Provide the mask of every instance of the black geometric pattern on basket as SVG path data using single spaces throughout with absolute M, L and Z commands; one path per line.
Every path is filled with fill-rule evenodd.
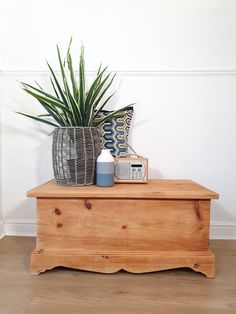
M 95 183 L 96 165 L 96 160 L 100 152 L 100 136 L 96 127 L 59 127 L 54 129 L 52 151 L 54 175 L 56 181 L 59 185 L 72 186 L 90 185 Z
M 114 117 L 109 121 L 105 122 L 99 127 L 99 131 L 101 136 L 101 149 L 109 149 L 114 157 L 125 157 L 128 153 L 128 145 L 127 145 L 130 128 L 131 122 L 133 115 L 133 107 L 130 107 L 125 110 L 121 111 L 120 114 Z M 112 111 L 106 111 L 104 110 L 98 114 L 97 119 L 100 119 L 108 115 Z

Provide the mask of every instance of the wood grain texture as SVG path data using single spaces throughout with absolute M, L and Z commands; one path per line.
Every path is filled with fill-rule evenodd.
M 50 251 L 75 251 L 79 248 L 88 252 L 91 250 L 126 252 L 139 251 L 174 251 L 178 250 L 183 251 L 204 250 L 208 250 L 210 201 L 204 200 L 199 201 L 183 200 L 126 200 L 114 199 L 110 200 L 106 199 L 38 199 L 38 214 L 37 219 L 38 223 L 37 240 L 37 249 L 42 249 Z
M 210 246 L 216 256 L 216 276 L 214 280 L 209 280 L 202 275 L 186 268 L 162 271 L 137 275 L 122 271 L 114 274 L 105 274 L 75 270 L 66 268 L 56 268 L 39 276 L 29 276 L 29 259 L 30 253 L 35 246 L 35 238 L 27 237 L 6 237 L 0 240 L 0 286 L 2 287 L 0 295 L 0 314 L 40 314 L 44 313 L 57 314 L 63 314 L 67 313 L 74 314 L 145 314 L 154 314 L 158 313 L 165 314 L 235 314 L 236 302 L 235 296 L 236 288 L 236 240 L 210 240 Z
M 71 252 L 67 251 L 46 251 L 42 250 L 34 250 L 31 256 L 31 274 L 35 275 L 58 266 L 62 266 L 89 271 L 104 273 L 114 273 L 123 270 L 133 273 L 144 273 L 177 268 L 190 268 L 197 272 L 201 272 L 210 278 L 214 278 L 215 274 L 215 257 L 211 251 L 183 251 L 141 252 L 120 252 L 102 251 L 96 252 L 79 250 Z
M 206 200 L 138 200 L 104 199 L 43 199 L 39 198 L 37 203 L 38 209 L 38 225 L 36 250 L 32 253 L 31 262 L 31 273 L 35 275 L 57 266 L 63 266 L 92 271 L 110 273 L 123 269 L 130 272 L 139 273 L 182 267 L 189 267 L 210 277 L 214 277 L 214 256 L 208 249 L 210 201 Z
M 59 186 L 52 180 L 51 180 L 27 192 L 27 196 L 30 197 L 47 198 L 51 197 L 70 198 L 119 198 L 128 199 L 132 198 L 139 199 L 216 199 L 219 197 L 218 193 L 212 191 L 190 180 L 148 180 L 148 184 L 121 184 L 123 183 L 116 184 L 112 187 L 98 187 L 94 185 L 83 187 L 71 187 Z
M 37 274 L 58 266 L 64 266 L 91 271 L 107 273 L 117 272 L 122 269 L 130 272 L 139 273 L 156 271 L 166 269 L 189 267 L 204 274 L 209 277 L 214 277 L 214 256 L 209 247 L 210 197 L 217 197 L 217 194 L 191 181 L 152 180 L 146 185 L 142 185 L 145 189 L 139 189 L 140 184 L 120 184 L 121 188 L 108 189 L 94 187 L 72 188 L 58 187 L 51 181 L 29 192 L 30 196 L 37 195 L 37 235 L 36 248 L 31 255 L 31 274 Z M 95 191 L 95 196 L 88 198 L 87 191 Z M 189 193 L 192 198 L 186 197 Z M 140 192 L 139 197 L 136 190 Z

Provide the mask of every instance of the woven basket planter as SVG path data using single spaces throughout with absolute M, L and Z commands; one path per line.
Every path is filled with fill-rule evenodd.
M 100 152 L 100 137 L 96 127 L 59 127 L 54 129 L 53 138 L 52 153 L 54 174 L 57 184 L 68 186 L 77 186 L 90 185 L 95 183 L 96 165 L 96 160 Z

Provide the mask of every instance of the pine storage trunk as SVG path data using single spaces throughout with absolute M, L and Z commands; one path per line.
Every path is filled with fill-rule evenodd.
M 208 277 L 214 277 L 215 273 L 214 255 L 209 248 L 210 199 L 218 198 L 218 194 L 205 188 L 198 184 L 187 180 L 150 180 L 146 185 L 134 184 L 117 184 L 113 187 L 105 188 L 93 186 L 79 188 L 58 186 L 52 180 L 28 192 L 28 196 L 37 198 L 37 235 L 36 248 L 31 255 L 31 273 L 35 275 L 58 266 L 62 266 L 104 273 L 112 273 L 122 269 L 134 273 L 142 273 L 174 268 L 187 267 L 204 274 Z

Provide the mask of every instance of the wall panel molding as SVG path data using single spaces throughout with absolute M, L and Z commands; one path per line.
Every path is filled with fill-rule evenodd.
M 31 219 L 7 219 L 5 222 L 5 235 L 8 236 L 36 236 L 36 222 Z
M 110 69 L 109 72 L 117 72 L 117 76 L 236 76 L 236 68 L 230 68 L 232 69 L 224 68 L 207 68 L 209 69 L 203 68 L 204 69 L 184 68 L 177 69 L 165 68 L 167 69 L 147 70 L 120 70 Z M 31 77 L 40 76 L 50 76 L 50 71 L 30 70 L 27 71 L 23 70 L 0 70 L 0 76 L 4 77 L 4 76 L 8 77 L 27 76 Z M 96 75 L 96 71 L 86 71 L 87 75 L 92 76 Z M 54 71 L 57 75 L 61 72 L 58 71 Z M 78 72 L 74 72 L 78 75 Z

